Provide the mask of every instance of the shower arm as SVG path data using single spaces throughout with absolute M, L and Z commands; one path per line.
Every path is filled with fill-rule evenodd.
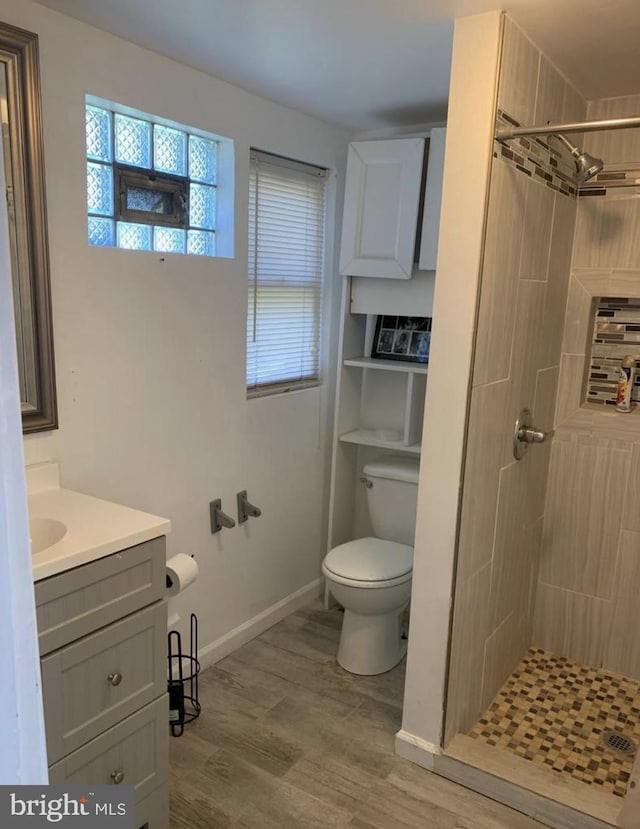
M 502 127 L 496 130 L 495 136 L 497 140 L 503 141 L 522 136 L 547 135 L 559 133 L 579 133 L 640 127 L 640 115 L 635 117 L 619 118 L 596 121 L 575 122 L 552 124 L 530 127 Z

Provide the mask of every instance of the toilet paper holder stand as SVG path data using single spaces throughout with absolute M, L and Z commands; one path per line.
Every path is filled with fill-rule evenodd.
M 182 648 L 182 638 L 180 632 L 176 630 L 169 631 L 167 639 L 168 643 L 168 669 L 167 688 L 169 696 L 169 721 L 172 736 L 177 737 L 182 736 L 184 729 L 184 725 L 198 718 L 201 711 L 201 705 L 199 699 L 198 677 L 200 672 L 200 663 L 198 657 L 198 622 L 197 617 L 193 612 L 190 617 L 189 653 L 185 653 Z

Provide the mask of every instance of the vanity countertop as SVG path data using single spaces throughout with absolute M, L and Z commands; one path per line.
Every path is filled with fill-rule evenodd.
M 42 473 L 34 486 L 27 471 L 29 516 L 31 521 L 47 520 L 64 524 L 67 530 L 60 540 L 32 554 L 33 578 L 37 581 L 63 572 L 168 533 L 171 527 L 169 520 L 147 513 L 57 486 L 57 469 L 53 476 L 49 471 L 43 478 Z

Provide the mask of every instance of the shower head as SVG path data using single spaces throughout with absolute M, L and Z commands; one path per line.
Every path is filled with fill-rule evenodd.
M 604 166 L 604 162 L 588 153 L 581 150 L 563 135 L 559 133 L 556 133 L 551 136 L 556 138 L 568 148 L 574 159 L 576 170 L 576 175 L 578 183 L 584 183 L 602 170 Z
M 577 178 L 579 183 L 585 182 L 594 176 L 602 170 L 604 166 L 603 160 L 595 157 L 584 151 L 575 157 L 575 161 L 577 173 Z

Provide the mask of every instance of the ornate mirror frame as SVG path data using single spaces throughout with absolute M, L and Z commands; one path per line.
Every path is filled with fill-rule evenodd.
M 8 212 L 22 413 L 23 432 L 28 433 L 58 428 L 52 328 L 45 186 L 42 115 L 37 35 L 0 22 L 0 76 L 0 100 L 2 119 L 2 141 Z

